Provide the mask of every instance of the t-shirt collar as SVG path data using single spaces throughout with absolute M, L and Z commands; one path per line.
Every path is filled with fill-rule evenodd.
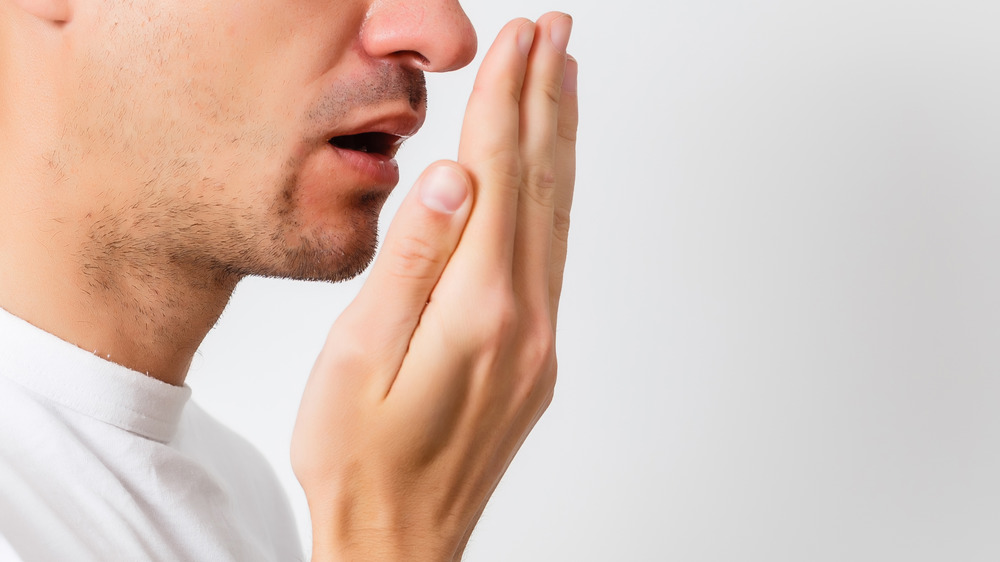
M 0 377 L 5 377 L 50 401 L 87 416 L 156 441 L 168 442 L 175 434 L 182 413 L 192 390 L 186 385 L 178 387 L 114 363 L 78 347 L 40 329 L 0 308 Z

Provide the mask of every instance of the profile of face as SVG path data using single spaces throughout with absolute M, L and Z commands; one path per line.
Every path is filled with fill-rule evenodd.
M 138 261 L 153 255 L 178 265 L 238 276 L 260 275 L 332 280 L 342 280 L 363 271 L 374 254 L 380 208 L 399 178 L 393 155 L 401 140 L 417 131 L 424 118 L 426 95 L 422 72 L 454 70 L 470 62 L 476 51 L 476 33 L 456 0 L 78 0 L 63 32 L 67 40 L 59 87 L 61 136 L 51 161 L 58 180 L 88 189 L 93 222 L 89 236 L 95 253 L 110 261 Z

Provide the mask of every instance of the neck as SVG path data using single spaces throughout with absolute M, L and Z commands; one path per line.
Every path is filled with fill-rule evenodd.
M 0 307 L 32 324 L 101 357 L 173 385 L 182 385 L 199 344 L 220 316 L 240 277 L 214 270 L 204 264 L 185 263 L 157 254 L 155 241 L 136 240 L 117 231 L 100 232 L 109 225 L 93 218 L 92 212 L 78 219 L 47 212 L 45 206 L 23 204 L 12 210 L 17 198 L 0 197 L 7 211 L 0 229 Z
M 5 25 L 8 15 L 0 2 L 0 104 L 0 138 L 4 139 L 0 159 L 0 307 L 36 326 L 97 355 L 173 385 L 182 385 L 196 350 L 222 312 L 240 277 L 168 244 L 171 233 L 198 227 L 198 222 L 156 224 L 148 207 L 158 200 L 136 190 L 114 190 L 115 180 L 142 182 L 126 169 L 94 171 L 80 164 L 93 160 L 88 147 L 62 139 L 71 115 L 64 109 L 42 103 L 66 95 L 57 91 L 65 86 L 52 68 L 37 67 L 37 57 L 18 52 L 19 45 L 40 41 L 33 36 L 20 37 Z M 156 209 L 160 215 L 179 212 L 173 209 Z M 60 49 L 61 39 L 46 47 Z

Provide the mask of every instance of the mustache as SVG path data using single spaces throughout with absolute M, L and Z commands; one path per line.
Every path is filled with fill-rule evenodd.
M 391 65 L 382 65 L 376 72 L 367 74 L 362 81 L 340 82 L 307 112 L 308 122 L 327 126 L 342 120 L 359 108 L 374 107 L 390 102 L 396 102 L 404 98 L 415 111 L 426 105 L 427 101 L 426 80 L 423 71 Z

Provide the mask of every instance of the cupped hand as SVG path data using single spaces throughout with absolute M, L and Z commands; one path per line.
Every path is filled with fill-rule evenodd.
M 459 558 L 484 506 L 521 444 L 552 398 L 556 374 L 555 327 L 564 266 L 575 171 L 576 99 L 576 62 L 565 54 L 572 21 L 566 14 L 549 13 L 536 22 L 516 19 L 503 28 L 483 62 L 465 113 L 458 162 L 441 161 L 428 167 L 402 204 L 388 232 L 383 249 L 359 295 L 335 323 L 307 383 L 292 440 L 292 466 L 306 494 L 312 518 L 314 560 L 450 560 Z

